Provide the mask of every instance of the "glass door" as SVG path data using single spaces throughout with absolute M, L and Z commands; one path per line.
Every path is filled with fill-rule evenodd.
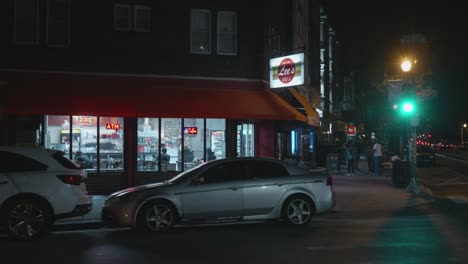
M 242 123 L 237 126 L 237 152 L 238 156 L 243 157 L 252 157 L 255 155 L 254 150 L 254 125 L 250 123 Z

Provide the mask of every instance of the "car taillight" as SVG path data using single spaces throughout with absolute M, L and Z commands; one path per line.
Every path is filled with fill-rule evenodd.
M 57 175 L 57 178 L 61 180 L 63 182 L 67 184 L 76 185 L 80 185 L 82 181 L 82 177 L 79 175 Z
M 333 186 L 333 181 L 331 176 L 330 175 L 327 179 L 327 186 Z

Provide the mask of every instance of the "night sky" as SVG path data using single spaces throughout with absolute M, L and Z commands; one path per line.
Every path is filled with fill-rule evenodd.
M 432 113 L 433 131 L 434 135 L 440 138 L 446 138 L 453 141 L 459 140 L 461 122 L 468 122 L 468 112 L 465 103 L 468 93 L 468 86 L 465 82 L 468 77 L 468 73 L 466 64 L 468 43 L 468 33 L 465 28 L 468 23 L 468 14 L 462 6 L 464 2 L 452 0 L 444 1 L 422 1 L 418 0 L 396 1 L 369 1 L 327 0 L 326 4 L 330 20 L 337 33 L 337 37 L 341 44 L 344 67 L 344 71 L 357 70 L 372 79 L 382 78 L 383 67 L 398 43 L 401 36 L 414 32 L 424 34 L 429 41 L 434 82 L 432 87 L 440 92 L 435 105 L 431 107 Z

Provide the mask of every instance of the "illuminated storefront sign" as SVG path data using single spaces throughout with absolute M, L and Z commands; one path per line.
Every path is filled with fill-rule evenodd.
M 347 135 L 350 136 L 356 136 L 356 127 L 354 125 L 350 124 L 349 126 L 348 124 L 347 131 Z
M 106 124 L 106 129 L 111 130 L 118 130 L 120 129 L 120 125 L 117 123 L 109 123 L 111 124 Z
M 93 117 L 91 116 L 78 116 L 77 119 L 79 123 L 93 123 Z
M 184 127 L 184 134 L 195 135 L 199 132 L 198 131 L 197 127 Z
M 270 59 L 270 88 L 278 88 L 291 86 L 300 85 L 304 84 L 304 53 L 297 54 L 283 57 Z

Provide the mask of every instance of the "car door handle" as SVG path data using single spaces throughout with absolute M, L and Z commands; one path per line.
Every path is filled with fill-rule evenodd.
M 10 182 L 6 181 L 1 181 L 0 184 L 8 184 Z
M 234 186 L 230 187 L 230 189 L 234 191 L 241 188 L 240 186 Z
M 284 184 L 282 183 L 274 183 L 274 185 L 281 186 Z

